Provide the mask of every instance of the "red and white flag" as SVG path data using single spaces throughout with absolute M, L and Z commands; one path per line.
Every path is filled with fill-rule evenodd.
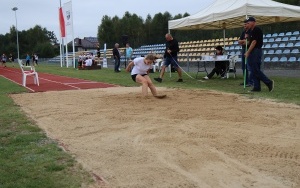
M 65 37 L 66 35 L 65 28 L 65 24 L 63 12 L 62 8 L 60 6 L 59 11 L 59 17 L 60 29 L 61 37 Z

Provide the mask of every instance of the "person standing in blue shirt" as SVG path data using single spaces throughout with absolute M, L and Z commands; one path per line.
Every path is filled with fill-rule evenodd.
M 26 58 L 26 62 L 25 66 L 30 66 L 30 59 L 31 59 L 29 54 L 27 52 Z
M 126 43 L 126 55 L 125 66 L 126 68 L 126 63 L 129 61 L 131 61 L 133 52 L 133 49 L 131 48 L 129 43 Z

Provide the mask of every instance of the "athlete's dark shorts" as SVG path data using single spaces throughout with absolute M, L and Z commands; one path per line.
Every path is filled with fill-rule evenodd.
M 133 81 L 136 82 L 136 76 L 139 74 L 133 74 L 135 75 L 131 75 Z M 140 76 L 144 76 L 148 74 L 143 74 Z

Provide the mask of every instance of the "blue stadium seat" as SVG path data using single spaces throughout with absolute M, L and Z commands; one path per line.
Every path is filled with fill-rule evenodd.
M 279 48 L 283 48 L 286 47 L 286 44 L 284 43 L 280 43 L 279 46 Z
M 284 35 L 289 36 L 293 35 L 292 34 L 292 32 L 288 32 Z
M 241 55 L 241 51 L 236 51 L 235 55 Z
M 296 47 L 300 47 L 300 42 L 297 42 L 297 44 L 296 42 L 294 46 Z
M 282 62 L 287 62 L 287 57 L 283 56 L 284 57 L 281 57 L 279 61 Z
M 282 54 L 282 50 L 278 49 L 275 51 L 275 54 Z
M 296 54 L 300 53 L 299 52 L 299 50 L 300 49 L 296 48 L 292 50 L 291 53 Z
M 272 62 L 278 62 L 279 60 L 280 59 L 276 56 L 272 58 L 271 61 Z
M 266 54 L 274 54 L 274 50 L 272 49 L 269 50 L 269 52 L 268 50 Z
M 268 41 L 270 43 L 275 41 L 275 38 L 269 38 Z
M 271 58 L 269 57 L 265 57 L 264 60 L 264 62 L 270 62 L 271 60 Z
M 290 41 L 296 41 L 297 38 L 295 36 L 291 36 L 289 40 Z
M 285 46 L 288 47 L 294 47 L 294 44 L 291 42 L 290 42 Z
M 283 37 L 281 41 L 287 42 L 289 39 L 288 37 Z
M 279 37 L 275 39 L 275 42 L 281 42 L 281 38 Z
M 299 31 L 295 31 L 291 34 L 294 35 L 299 35 L 300 34 Z
M 282 37 L 286 35 L 284 33 L 280 33 L 279 32 L 278 36 Z
M 291 50 L 289 49 L 285 49 L 283 52 L 283 54 L 290 54 Z
M 296 57 L 292 56 L 294 57 L 290 57 L 288 60 L 288 62 L 296 62 Z
M 274 45 L 273 43 L 271 47 L 274 48 L 278 48 L 278 44 L 274 43 Z
M 273 37 L 277 37 L 279 35 L 277 33 L 273 33 L 272 36 Z
M 271 34 L 266 34 L 265 38 L 266 37 L 267 38 L 271 37 Z
M 263 48 L 267 48 L 265 49 L 271 48 L 271 45 L 270 44 L 266 44 Z
M 236 50 L 240 50 L 241 48 L 241 46 L 237 45 L 237 47 L 236 45 L 234 49 Z
M 233 50 L 232 53 L 231 51 L 229 55 L 235 55 L 235 52 Z

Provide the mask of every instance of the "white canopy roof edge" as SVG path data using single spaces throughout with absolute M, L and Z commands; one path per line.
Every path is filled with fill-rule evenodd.
M 170 20 L 168 23 L 168 29 L 182 30 L 205 29 L 226 29 L 242 27 L 243 22 L 247 16 L 254 16 L 257 21 L 258 25 L 268 24 L 277 22 L 281 22 L 300 21 L 300 7 L 276 2 L 271 0 L 215 0 L 211 5 L 197 13 L 193 15 L 183 18 L 175 20 Z

